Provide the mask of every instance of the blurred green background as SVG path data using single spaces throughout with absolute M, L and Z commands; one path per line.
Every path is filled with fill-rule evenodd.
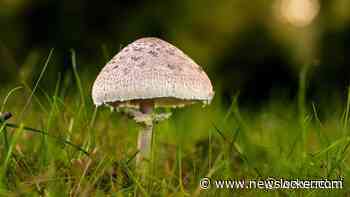
M 14 116 L 0 127 L 0 196 L 21 196 L 25 194 L 36 196 L 104 196 L 112 193 L 118 196 L 131 196 L 143 189 L 151 196 L 253 196 L 256 191 L 238 190 L 200 190 L 198 183 L 202 177 L 246 179 L 263 179 L 269 177 L 292 179 L 335 179 L 344 178 L 346 185 L 350 177 L 350 163 L 348 151 L 350 144 L 349 130 L 350 110 L 350 21 L 350 0 L 181 0 L 173 1 L 61 0 L 0 0 L 0 111 L 11 111 Z M 149 181 L 137 181 L 133 159 L 137 151 L 136 145 L 139 126 L 120 113 L 111 112 L 107 107 L 95 108 L 91 99 L 91 87 L 98 73 L 110 58 L 128 44 L 139 38 L 149 36 L 159 37 L 177 46 L 204 68 L 213 84 L 216 94 L 212 104 L 206 108 L 196 105 L 186 108 L 172 110 L 173 117 L 155 126 L 153 149 L 152 169 L 147 177 Z M 340 190 L 334 190 L 330 193 L 323 193 L 331 190 L 275 190 L 271 192 L 261 191 L 258 196 L 329 196 L 350 196 L 349 186 Z M 76 52 L 76 68 L 72 57 L 71 48 Z M 91 154 L 87 157 L 77 146 Z M 40 129 L 34 132 L 29 127 Z M 21 128 L 22 123 L 28 127 Z
M 349 0 L 320 1 L 316 0 L 226 0 L 212 1 L 208 0 L 148 1 L 122 1 L 106 0 L 102 1 L 82 0 L 69 1 L 65 0 L 0 0 L 0 84 L 25 81 L 29 84 L 38 77 L 44 60 L 51 48 L 56 48 L 48 70 L 44 85 L 48 90 L 54 86 L 60 72 L 63 79 L 72 73 L 69 49 L 77 50 L 78 68 L 91 82 L 105 63 L 123 47 L 140 37 L 153 36 L 159 37 L 170 42 L 184 51 L 205 69 L 217 89 L 223 92 L 224 102 L 228 103 L 235 92 L 239 91 L 241 103 L 256 104 L 275 96 L 290 100 L 296 97 L 299 71 L 305 65 L 310 67 L 308 98 L 320 102 L 335 98 L 340 100 L 345 98 L 345 89 L 349 85 L 350 73 L 349 57 L 350 51 L 350 23 Z

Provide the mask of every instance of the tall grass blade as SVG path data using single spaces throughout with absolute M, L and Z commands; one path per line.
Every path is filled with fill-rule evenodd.
M 89 152 L 88 152 L 80 147 L 81 146 L 76 145 L 71 142 L 56 136 L 53 136 L 48 133 L 45 132 L 38 129 L 31 128 L 29 127 L 23 126 L 23 130 L 33 132 L 35 133 L 39 133 L 43 135 L 47 135 L 47 136 L 55 139 L 60 142 L 71 146 L 88 156 L 89 156 Z M 20 127 L 14 124 L 8 123 L 6 123 L 6 127 L 17 129 L 20 128 Z
M 14 135 L 13 135 L 9 144 L 9 146 L 5 155 L 5 159 L 0 168 L 1 172 L 0 170 L 0 187 L 3 188 L 5 184 L 6 185 L 8 177 L 6 176 L 8 168 L 10 161 L 10 159 L 12 155 L 13 150 L 16 144 L 19 137 L 20 136 L 23 129 L 23 125 L 19 126 L 14 132 Z
M 5 109 L 5 107 L 10 97 L 14 92 L 23 88 L 24 87 L 18 86 L 14 88 L 9 91 L 6 96 L 3 102 L 1 107 L 0 112 L 3 112 Z
M 18 121 L 19 122 L 21 122 L 28 107 L 36 90 L 37 89 L 40 82 L 43 77 L 45 72 L 47 68 L 51 58 L 54 51 L 54 49 L 51 49 L 49 54 L 46 60 L 43 68 L 34 86 L 33 90 L 30 95 L 26 102 L 26 103 L 22 111 L 19 116 Z
M 85 98 L 83 89 L 82 85 L 81 80 L 78 73 L 77 68 L 76 54 L 75 50 L 72 49 L 70 50 L 71 54 L 71 58 L 73 70 L 76 81 L 80 96 L 80 98 L 82 106 L 85 106 Z
M 343 121 L 343 125 L 344 133 L 345 135 L 348 130 L 349 117 L 350 107 L 350 87 L 348 87 L 347 98 L 347 100 L 345 112 L 345 116 Z
M 306 152 L 305 148 L 306 144 L 306 131 L 307 133 L 306 124 L 306 108 L 305 103 L 306 89 L 306 85 L 308 66 L 304 66 L 300 72 L 299 75 L 299 80 L 298 99 L 298 116 L 299 124 L 301 129 L 300 138 L 301 138 L 300 142 L 300 149 L 302 157 L 306 156 Z

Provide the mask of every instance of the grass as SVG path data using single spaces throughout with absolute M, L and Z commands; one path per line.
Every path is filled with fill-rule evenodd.
M 287 101 L 279 99 L 272 99 L 257 110 L 239 107 L 237 95 L 233 97 L 231 107 L 221 103 L 220 92 L 216 95 L 213 104 L 206 108 L 196 105 L 182 109 L 175 109 L 171 119 L 155 126 L 151 168 L 145 179 L 138 177 L 135 168 L 136 143 L 138 127 L 134 122 L 107 108 L 95 109 L 89 96 L 92 79 L 80 78 L 75 52 L 72 50 L 72 70 L 74 78 L 59 77 L 54 90 L 43 90 L 40 85 L 50 61 L 52 50 L 32 90 L 26 82 L 1 89 L 2 111 L 11 111 L 15 116 L 6 122 L 0 123 L 1 144 L 0 151 L 1 174 L 0 195 L 5 196 L 125 196 L 221 196 L 348 196 L 350 191 L 347 186 L 350 173 L 348 152 L 350 141 L 348 130 L 350 105 L 350 87 L 347 102 L 334 110 L 323 109 L 316 103 L 306 101 L 305 97 L 307 89 L 307 70 L 301 71 L 299 95 L 296 101 Z M 199 186 L 199 180 L 205 176 L 213 179 L 261 180 L 271 177 L 289 179 L 335 179 L 344 178 L 344 189 L 277 189 L 273 190 L 217 189 L 202 190 Z

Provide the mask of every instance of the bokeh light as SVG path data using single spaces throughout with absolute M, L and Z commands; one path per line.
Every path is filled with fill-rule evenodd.
M 310 25 L 314 19 L 315 19 L 318 14 L 320 10 L 320 5 L 318 0 L 279 0 L 278 3 L 279 16 L 280 16 L 282 20 L 287 22 L 294 26 L 300 27 L 304 27 Z

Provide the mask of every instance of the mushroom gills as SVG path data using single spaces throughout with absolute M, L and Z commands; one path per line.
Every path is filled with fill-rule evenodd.
M 154 108 L 163 108 L 161 107 L 169 108 L 173 108 L 184 107 L 184 106 L 193 104 L 197 102 L 201 102 L 205 104 L 209 103 L 209 101 L 205 101 L 199 100 L 198 101 L 192 100 L 187 100 L 175 98 L 165 97 L 164 98 L 144 99 L 139 99 L 123 101 L 118 101 L 106 103 L 116 108 L 133 108 L 140 109 L 141 104 L 149 103 L 147 104 L 153 103 Z

